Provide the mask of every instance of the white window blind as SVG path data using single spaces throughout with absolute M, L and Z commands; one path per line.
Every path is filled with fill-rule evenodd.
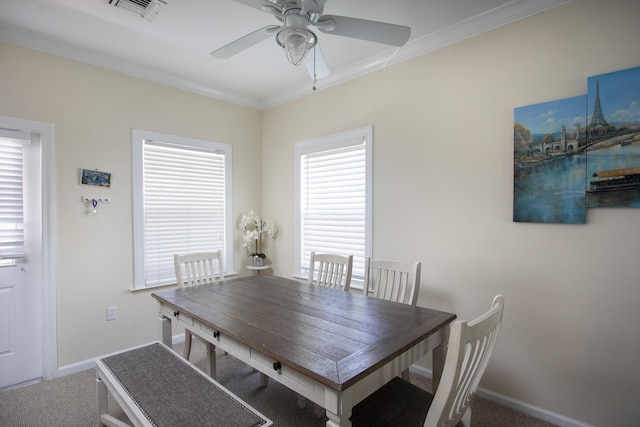
M 142 143 L 143 182 L 144 250 L 144 287 L 175 283 L 176 279 L 173 260 L 173 254 L 216 250 L 220 249 L 225 255 L 226 243 L 226 154 L 218 150 L 197 146 L 192 146 L 161 141 L 144 139 Z
M 354 256 L 352 277 L 361 280 L 364 276 L 364 266 L 370 239 L 370 224 L 369 217 L 370 193 L 368 189 L 370 185 L 370 163 L 368 159 L 368 134 L 358 133 L 354 134 L 338 135 L 330 141 L 300 147 L 299 162 L 299 264 L 298 274 L 304 277 L 308 276 L 308 271 L 311 251 Z
M 23 145 L 29 143 L 29 135 L 22 132 L 0 130 L 0 259 L 12 259 L 24 257 L 24 212 L 23 189 Z

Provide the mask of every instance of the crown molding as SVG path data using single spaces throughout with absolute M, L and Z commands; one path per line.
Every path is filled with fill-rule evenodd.
M 236 95 L 218 88 L 201 85 L 162 71 L 138 65 L 102 54 L 97 54 L 89 49 L 70 44 L 65 44 L 2 23 L 0 27 L 0 40 L 74 60 L 131 76 L 257 110 L 265 110 L 314 93 L 311 81 L 298 85 L 275 95 L 261 99 Z M 573 1 L 574 0 L 514 0 L 508 4 L 439 31 L 411 41 L 401 48 L 394 48 L 349 67 L 335 71 L 327 77 L 316 82 L 317 90 L 323 90 L 367 74 L 495 29 Z
M 91 50 L 75 45 L 59 42 L 22 29 L 18 29 L 3 23 L 0 27 L 0 40 L 32 49 L 55 55 L 101 68 L 160 84 L 243 106 L 256 109 L 261 109 L 261 105 L 255 99 L 237 96 L 231 93 L 219 90 L 215 88 L 197 84 L 191 81 L 148 67 L 141 66 L 109 56 L 102 54 L 98 54 Z

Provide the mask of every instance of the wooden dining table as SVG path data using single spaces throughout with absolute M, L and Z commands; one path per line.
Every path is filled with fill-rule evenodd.
M 429 353 L 433 353 L 434 388 L 437 386 L 443 368 L 445 347 L 448 340 L 449 324 L 456 318 L 455 314 L 383 300 L 354 293 L 310 285 L 303 281 L 268 275 L 253 275 L 210 284 L 156 292 L 151 295 L 158 301 L 161 340 L 168 345 L 172 344 L 171 322 L 174 321 L 210 343 L 207 354 L 209 374 L 216 378 L 216 360 L 213 347 L 230 354 L 325 409 L 328 427 L 351 426 L 350 418 L 353 406 Z

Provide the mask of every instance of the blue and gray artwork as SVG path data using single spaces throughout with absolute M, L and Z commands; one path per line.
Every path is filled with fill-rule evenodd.
M 513 218 L 514 222 L 568 223 L 573 224 L 584 224 L 586 220 L 585 189 L 586 159 L 586 95 L 559 100 L 514 109 L 514 203 Z
M 582 224 L 586 222 L 586 208 L 597 207 L 640 207 L 640 67 L 588 78 L 588 95 L 548 102 L 514 109 L 514 200 L 513 221 L 518 222 L 532 222 Z
M 588 125 L 588 130 L 586 207 L 640 207 L 640 67 L 588 78 L 588 111 L 592 112 Z

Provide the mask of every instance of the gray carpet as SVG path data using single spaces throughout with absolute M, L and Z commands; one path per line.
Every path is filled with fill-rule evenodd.
M 95 370 L 90 370 L 0 393 L 0 427 L 34 427 L 38 426 L 57 427 L 85 427 L 97 425 L 97 411 L 95 377 Z M 218 381 L 233 392 L 272 420 L 275 426 L 300 427 L 318 427 L 325 426 L 326 418 L 316 418 L 311 403 L 302 411 L 297 405 L 297 395 L 271 379 L 266 389 L 260 386 L 260 375 L 251 368 L 228 355 L 218 355 Z M 537 419 L 482 399 L 477 399 L 472 411 L 472 426 L 477 427 L 553 427 L 554 425 Z M 191 361 L 203 370 L 205 359 L 204 346 L 198 340 L 194 340 Z M 111 397 L 109 397 L 109 413 L 126 422 L 126 417 Z M 412 382 L 430 391 L 431 384 L 428 379 L 412 375 Z M 177 344 L 176 351 L 181 352 L 182 346 Z

